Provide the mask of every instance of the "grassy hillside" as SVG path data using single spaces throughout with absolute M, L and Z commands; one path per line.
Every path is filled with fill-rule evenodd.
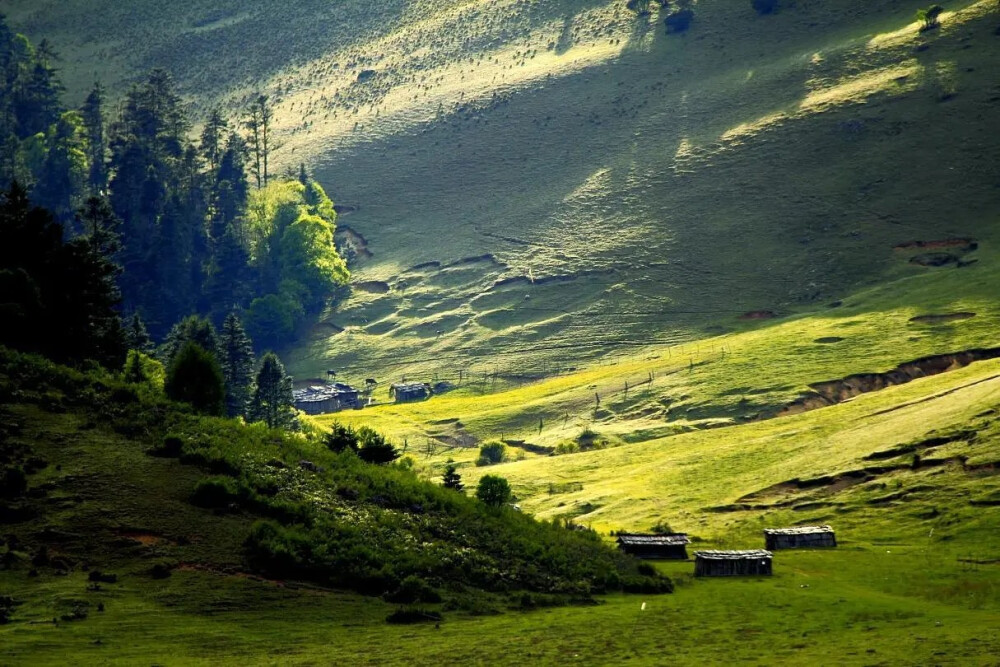
M 690 562 L 657 564 L 677 584 L 673 596 L 598 595 L 595 606 L 507 610 L 521 599 L 448 614 L 440 625 L 401 626 L 384 623 L 398 604 L 250 572 L 239 553 L 248 527 L 247 509 L 196 509 L 189 499 L 206 472 L 168 458 L 149 456 L 135 440 L 93 425 L 53 390 L 6 409 L 4 423 L 21 427 L 7 442 L 28 443 L 49 465 L 28 479 L 39 517 L 6 525 L 0 587 L 15 603 L 10 624 L 0 625 L 0 660 L 7 664 L 234 663 L 430 664 L 448 662 L 563 664 L 569 658 L 584 664 L 662 664 L 663 652 L 674 651 L 705 664 L 741 661 L 795 664 L 824 662 L 834 653 L 842 664 L 990 664 L 1000 647 L 1000 572 L 996 564 L 1000 450 L 1000 361 L 994 360 L 862 396 L 841 405 L 788 417 L 574 455 L 535 458 L 490 469 L 512 479 L 524 507 L 545 516 L 569 516 L 602 528 L 644 529 L 659 521 L 694 534 L 694 548 L 760 546 L 762 527 L 827 520 L 836 526 L 840 547 L 831 551 L 778 552 L 771 579 L 695 580 Z M 320 451 L 275 448 L 290 463 L 303 454 L 329 465 Z M 48 563 L 28 563 L 40 543 L 48 544 Z M 94 569 L 118 576 L 114 583 L 87 581 Z M 154 574 L 157 565 L 173 568 L 165 580 Z M 465 467 L 466 483 L 478 473 Z M 479 615 L 499 607 L 505 614 Z
M 345 211 L 339 220 L 361 253 L 352 296 L 325 316 L 290 355 L 292 371 L 302 379 L 335 367 L 361 378 L 485 372 L 539 376 L 637 346 L 677 342 L 740 328 L 740 317 L 759 311 L 784 315 L 821 306 L 884 279 L 896 262 L 895 245 L 965 236 L 992 244 L 998 215 L 993 119 L 997 93 L 988 73 L 997 67 L 996 7 L 986 0 L 950 3 L 939 30 L 918 33 L 913 7 L 896 1 L 786 4 L 776 15 L 758 16 L 747 3 L 701 0 L 689 32 L 666 36 L 657 17 L 637 18 L 617 2 L 442 2 L 273 6 L 185 2 L 166 15 L 147 2 L 124 9 L 102 2 L 47 4 L 14 0 L 7 9 L 15 26 L 62 44 L 74 91 L 90 85 L 91 70 L 117 82 L 152 64 L 171 67 L 199 106 L 220 98 L 233 108 L 248 91 L 265 88 L 276 98 L 281 142 L 275 160 L 289 166 L 308 162 Z M 139 36 L 136 49 L 115 48 L 122 36 Z

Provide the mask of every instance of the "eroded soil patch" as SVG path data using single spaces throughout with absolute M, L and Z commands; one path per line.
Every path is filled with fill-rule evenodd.
M 861 394 L 879 390 L 906 383 L 918 378 L 930 376 L 965 367 L 976 361 L 1000 358 L 1000 348 L 990 348 L 927 357 L 902 364 L 887 373 L 871 373 L 851 375 L 842 379 L 810 384 L 812 391 L 779 410 L 775 416 L 779 417 L 796 414 L 836 404 L 850 399 Z

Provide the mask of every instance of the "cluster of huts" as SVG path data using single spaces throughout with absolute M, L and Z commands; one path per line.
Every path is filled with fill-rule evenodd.
M 377 383 L 373 380 L 366 380 L 364 391 L 341 382 L 330 382 L 323 384 L 315 384 L 293 391 L 293 401 L 296 408 L 310 415 L 324 414 L 349 409 L 360 409 L 371 402 L 371 393 Z M 432 387 L 430 383 L 405 382 L 390 384 L 389 397 L 397 403 L 427 400 L 436 392 L 440 393 L 452 387 L 446 383 L 439 383 Z
M 766 576 L 772 574 L 773 550 L 807 548 L 825 548 L 837 546 L 834 530 L 828 525 L 764 529 L 765 549 L 733 550 L 707 550 L 695 552 L 695 576 Z M 683 533 L 655 534 L 632 534 L 620 533 L 617 537 L 618 548 L 624 552 L 643 559 L 688 560 L 687 547 L 691 540 L 688 535 Z

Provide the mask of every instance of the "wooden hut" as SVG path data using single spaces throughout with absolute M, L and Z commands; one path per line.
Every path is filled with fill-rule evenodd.
M 837 546 L 834 530 L 828 525 L 820 526 L 804 526 L 776 529 L 764 529 L 766 547 L 769 550 L 804 548 L 824 548 Z
M 356 389 L 344 383 L 335 383 L 327 385 L 314 385 L 293 392 L 293 401 L 296 408 L 310 415 L 315 415 L 335 412 L 345 409 L 355 409 L 361 407 L 360 392 Z
M 405 402 L 425 400 L 429 398 L 432 392 L 429 384 L 423 383 L 395 383 L 390 386 L 389 394 L 397 402 Z
M 691 542 L 687 534 L 681 533 L 673 533 L 671 534 L 618 534 L 617 539 L 617 546 L 621 551 L 642 559 L 664 559 L 687 560 L 688 556 L 685 546 Z
M 772 552 L 764 550 L 745 550 L 741 551 L 701 551 L 695 552 L 695 576 L 768 576 L 772 574 Z

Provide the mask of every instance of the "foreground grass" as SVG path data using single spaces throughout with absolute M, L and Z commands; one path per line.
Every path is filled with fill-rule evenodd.
M 89 594 L 81 577 L 29 581 L 2 576 L 4 589 L 30 600 L 15 624 L 0 628 L 0 659 L 6 664 L 209 664 L 302 664 L 338 662 L 342 664 L 619 664 L 663 664 L 665 654 L 689 663 L 812 664 L 991 664 L 1000 648 L 999 572 L 997 566 L 963 567 L 950 549 L 892 544 L 876 546 L 849 542 L 836 551 L 779 553 L 774 578 L 739 580 L 693 580 L 690 562 L 662 566 L 680 585 L 674 595 L 640 598 L 611 595 L 594 606 L 507 613 L 501 616 L 450 618 L 439 626 L 387 626 L 381 621 L 390 608 L 381 602 L 327 592 L 286 589 L 265 583 L 185 571 L 159 584 L 129 580 Z M 104 601 L 105 611 L 73 623 L 47 623 L 63 599 Z

